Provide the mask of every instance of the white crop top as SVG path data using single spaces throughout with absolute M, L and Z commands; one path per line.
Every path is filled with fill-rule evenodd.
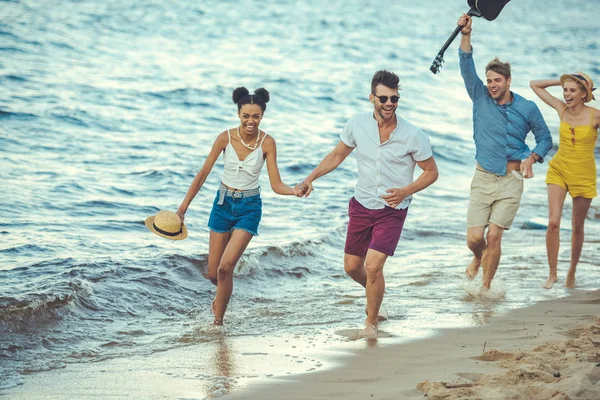
M 228 130 L 229 142 L 224 151 L 224 169 L 222 178 L 222 182 L 226 185 L 232 188 L 243 190 L 253 189 L 259 187 L 258 183 L 261 171 L 265 161 L 262 149 L 262 145 L 267 134 L 265 133 L 257 148 L 247 155 L 245 159 L 241 161 L 231 143 L 231 136 Z

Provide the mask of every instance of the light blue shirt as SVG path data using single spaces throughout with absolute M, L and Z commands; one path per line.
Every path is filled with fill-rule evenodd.
M 514 101 L 502 105 L 498 104 L 490 95 L 487 88 L 476 72 L 472 52 L 466 53 L 459 47 L 460 70 L 468 93 L 473 103 L 473 134 L 476 150 L 475 158 L 478 164 L 487 171 L 500 175 L 506 175 L 507 161 L 522 160 L 530 156 L 532 152 L 525 142 L 526 135 L 532 131 L 535 137 L 536 145 L 533 151 L 542 158 L 540 162 L 552 147 L 552 140 L 550 132 L 536 104 L 511 91 Z

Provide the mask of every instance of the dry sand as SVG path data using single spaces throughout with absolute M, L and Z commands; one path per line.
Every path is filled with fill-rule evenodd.
M 433 337 L 398 345 L 385 345 L 387 338 L 357 351 L 351 356 L 322 355 L 324 358 L 335 359 L 340 366 L 329 370 L 300 374 L 296 371 L 286 378 L 258 379 L 228 379 L 227 374 L 236 371 L 233 375 L 249 377 L 252 372 L 249 366 L 236 365 L 235 358 L 241 354 L 242 349 L 228 349 L 227 356 L 223 361 L 223 348 L 215 347 L 214 364 L 222 368 L 223 379 L 218 388 L 207 388 L 205 374 L 215 373 L 206 370 L 207 363 L 198 359 L 194 353 L 194 345 L 144 357 L 126 358 L 90 364 L 73 364 L 64 369 L 33 374 L 26 379 L 24 385 L 0 393 L 3 399 L 42 399 L 134 398 L 199 399 L 222 396 L 227 399 L 508 399 L 600 399 L 600 290 L 591 292 L 575 291 L 567 298 L 544 302 L 492 318 L 488 325 L 466 329 L 446 330 Z M 285 368 L 281 348 L 286 345 L 270 343 L 270 351 L 257 353 L 256 368 Z M 321 362 L 304 356 L 316 366 Z M 247 368 L 250 375 L 246 374 L 239 368 Z M 260 344 L 254 343 L 254 349 L 260 349 Z

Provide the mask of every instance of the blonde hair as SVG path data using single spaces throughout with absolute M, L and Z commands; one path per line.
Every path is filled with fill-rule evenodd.
M 587 90 L 585 86 L 584 86 L 582 82 L 574 78 L 568 77 L 564 79 L 562 84 L 564 88 L 564 82 L 570 81 L 571 82 L 575 82 L 581 91 L 587 95 Z
M 502 75 L 507 79 L 511 77 L 511 64 L 507 61 L 502 61 L 497 57 L 496 57 L 488 63 L 486 67 L 486 73 L 491 70 L 492 71 Z

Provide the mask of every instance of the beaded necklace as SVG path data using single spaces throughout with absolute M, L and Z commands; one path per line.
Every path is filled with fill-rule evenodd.
M 239 126 L 237 128 L 237 135 L 241 142 L 243 146 L 253 151 L 254 150 L 257 148 L 259 141 L 260 134 L 260 130 L 259 130 L 256 141 L 253 146 L 246 143 L 244 141 L 240 133 Z

